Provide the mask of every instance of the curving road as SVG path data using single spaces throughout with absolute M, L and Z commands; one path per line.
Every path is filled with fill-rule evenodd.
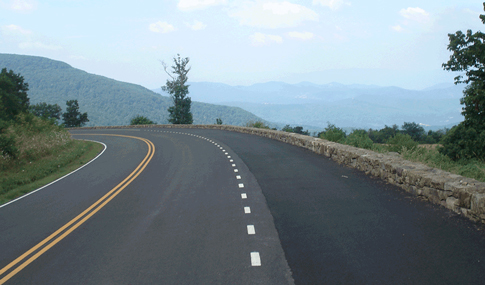
M 485 236 L 480 227 L 444 209 L 426 203 L 408 195 L 398 188 L 368 177 L 357 171 L 343 167 L 310 151 L 261 137 L 218 130 L 152 129 L 72 131 L 76 138 L 100 141 L 107 145 L 106 151 L 90 164 L 69 176 L 31 195 L 0 208 L 0 283 L 13 284 L 352 284 L 479 284 L 485 281 Z

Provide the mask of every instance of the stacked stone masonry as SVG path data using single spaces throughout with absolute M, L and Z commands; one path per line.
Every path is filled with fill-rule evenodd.
M 397 153 L 382 154 L 368 150 L 340 144 L 317 138 L 293 133 L 264 129 L 224 125 L 139 125 L 134 126 L 86 127 L 79 129 L 144 128 L 182 128 L 215 129 L 233 131 L 266 137 L 308 149 L 314 152 L 328 157 L 341 164 L 354 168 L 398 186 L 410 193 L 428 200 L 433 203 L 441 205 L 472 220 L 485 223 L 485 183 L 476 180 L 429 167 L 423 164 L 404 160 Z

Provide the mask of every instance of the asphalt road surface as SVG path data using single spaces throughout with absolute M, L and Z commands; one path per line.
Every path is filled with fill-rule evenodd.
M 447 210 L 412 197 L 396 187 L 366 176 L 307 150 L 265 138 L 220 130 L 154 129 L 72 131 L 76 138 L 100 141 L 107 145 L 105 152 L 90 164 L 65 178 L 31 195 L 0 208 L 0 283 L 13 284 L 293 284 L 447 284 L 485 284 L 485 236 L 483 228 Z

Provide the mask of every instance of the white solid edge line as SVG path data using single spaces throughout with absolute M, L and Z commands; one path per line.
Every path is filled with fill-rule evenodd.
M 107 148 L 106 144 L 103 143 L 98 141 L 90 140 L 85 140 L 99 143 L 103 145 L 104 147 L 103 151 L 100 153 L 94 158 L 87 163 L 73 171 L 65 175 L 50 183 L 30 192 L 13 200 L 2 205 L 0 205 L 0 208 L 4 207 L 10 204 L 28 196 L 49 186 L 61 180 L 83 168 L 95 160 L 103 154 Z
M 259 252 L 252 252 L 250 253 L 251 259 L 251 265 L 254 266 L 261 266 L 261 261 L 260 257 Z

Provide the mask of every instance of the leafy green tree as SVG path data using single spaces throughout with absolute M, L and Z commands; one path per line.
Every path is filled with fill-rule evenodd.
M 136 115 L 138 116 L 133 117 L 130 122 L 130 125 L 140 125 L 157 124 L 146 117 L 140 115 Z
M 171 80 L 167 80 L 166 85 L 162 87 L 162 90 L 170 94 L 174 105 L 168 108 L 169 117 L 168 121 L 173 124 L 193 124 L 193 117 L 190 110 L 191 106 L 191 98 L 187 96 L 189 93 L 188 86 L 186 83 L 188 79 L 187 75 L 191 68 L 187 66 L 189 59 L 188 57 L 182 59 L 178 53 L 176 58 L 174 58 L 174 64 L 172 67 L 172 76 L 167 70 L 167 66 L 163 61 L 162 63 L 166 72 L 171 78 Z
M 474 33 L 468 29 L 465 35 L 462 31 L 458 31 L 453 34 L 448 34 L 449 40 L 449 44 L 446 48 L 453 53 L 452 54 L 448 62 L 441 65 L 445 70 L 452 71 L 465 71 L 466 78 L 464 80 L 462 75 L 455 76 L 455 84 L 460 83 L 481 82 L 485 82 L 485 58 L 483 55 L 485 48 L 485 34 L 479 31 Z M 485 15 L 478 16 L 485 25 Z M 485 3 L 483 3 L 484 9 L 485 11 Z
M 390 138 L 387 142 L 389 151 L 401 153 L 403 151 L 403 147 L 409 150 L 413 150 L 414 149 L 418 146 L 417 142 L 413 140 L 411 136 L 407 134 L 397 133 L 395 136 Z
M 223 124 L 222 119 L 218 118 L 216 118 L 216 124 L 221 125 Z
M 373 145 L 373 141 L 369 138 L 367 131 L 366 131 L 362 129 L 357 129 L 347 136 L 345 140 L 345 144 L 346 144 L 360 148 L 368 149 L 372 149 Z
M 89 122 L 88 118 L 88 114 L 86 112 L 82 114 L 79 111 L 79 105 L 77 100 L 68 100 L 66 103 L 67 106 L 66 111 L 62 116 L 63 116 L 64 124 L 65 127 L 79 127 L 83 126 L 87 122 Z
M 307 131 L 303 131 L 303 127 L 299 126 L 297 126 L 293 128 L 293 132 L 296 133 L 304 135 L 310 135 L 308 129 Z
M 479 132 L 474 127 L 467 127 L 463 122 L 450 129 L 446 135 L 442 140 L 442 147 L 438 148 L 439 152 L 444 154 L 454 160 L 469 159 L 477 158 L 483 161 L 485 157 L 485 131 Z
M 437 131 L 429 130 L 424 140 L 424 143 L 431 144 L 435 144 L 440 143 L 441 140 L 446 133 L 448 131 L 445 129 L 441 129 Z
M 29 111 L 36 116 L 39 117 L 46 119 L 52 119 L 59 120 L 61 119 L 62 111 L 61 107 L 57 104 L 47 104 L 46 102 L 42 102 L 34 105 L 30 105 L 29 107 Z
M 29 107 L 29 99 L 27 95 L 28 87 L 28 83 L 24 82 L 24 78 L 20 74 L 16 74 L 10 69 L 7 73 L 7 68 L 3 68 L 0 73 L 0 119 L 7 120 L 13 120 L 15 116 L 23 112 L 27 112 Z
M 479 130 L 485 130 L 485 82 L 481 81 L 473 81 L 467 86 L 463 92 L 465 96 L 460 99 L 460 103 L 464 106 L 462 110 L 462 114 L 465 118 L 465 125 L 473 127 Z M 485 53 L 485 45 L 484 47 L 483 53 Z
M 289 132 L 294 132 L 294 129 L 289 125 L 285 125 L 282 129 L 282 131 Z
M 485 34 L 479 31 L 474 33 L 469 29 L 465 34 L 459 30 L 453 34 L 448 34 L 450 43 L 447 48 L 452 54 L 448 62 L 441 65 L 445 70 L 465 72 L 465 79 L 462 74 L 455 77 L 455 84 L 462 83 L 470 84 L 463 91 L 464 96 L 459 102 L 464 105 L 461 113 L 465 116 L 465 120 L 457 126 L 451 129 L 443 139 L 443 147 L 439 150 L 453 159 L 470 158 L 477 158 L 481 160 L 485 160 L 485 150 L 483 142 L 485 135 Z M 479 17 L 485 25 L 485 15 L 480 15 Z M 483 5 L 485 11 L 485 3 Z
M 384 143 L 390 138 L 394 136 L 398 133 L 399 133 L 399 127 L 395 124 L 391 127 L 390 127 L 386 125 L 383 129 L 379 130 L 374 130 L 370 129 L 368 133 L 370 139 L 375 143 Z
M 404 134 L 408 134 L 414 141 L 418 142 L 422 140 L 424 138 L 425 132 L 424 128 L 422 127 L 418 124 L 414 122 L 404 122 L 404 124 L 402 126 L 402 133 Z
M 289 132 L 297 133 L 299 134 L 306 135 L 310 135 L 309 131 L 303 131 L 303 127 L 301 126 L 292 127 L 289 125 L 285 125 L 282 129 L 282 131 Z
M 328 123 L 328 124 L 324 131 L 319 133 L 318 136 L 320 138 L 339 143 L 344 143 L 346 137 L 346 133 L 342 129 L 337 127 L 333 124 Z

